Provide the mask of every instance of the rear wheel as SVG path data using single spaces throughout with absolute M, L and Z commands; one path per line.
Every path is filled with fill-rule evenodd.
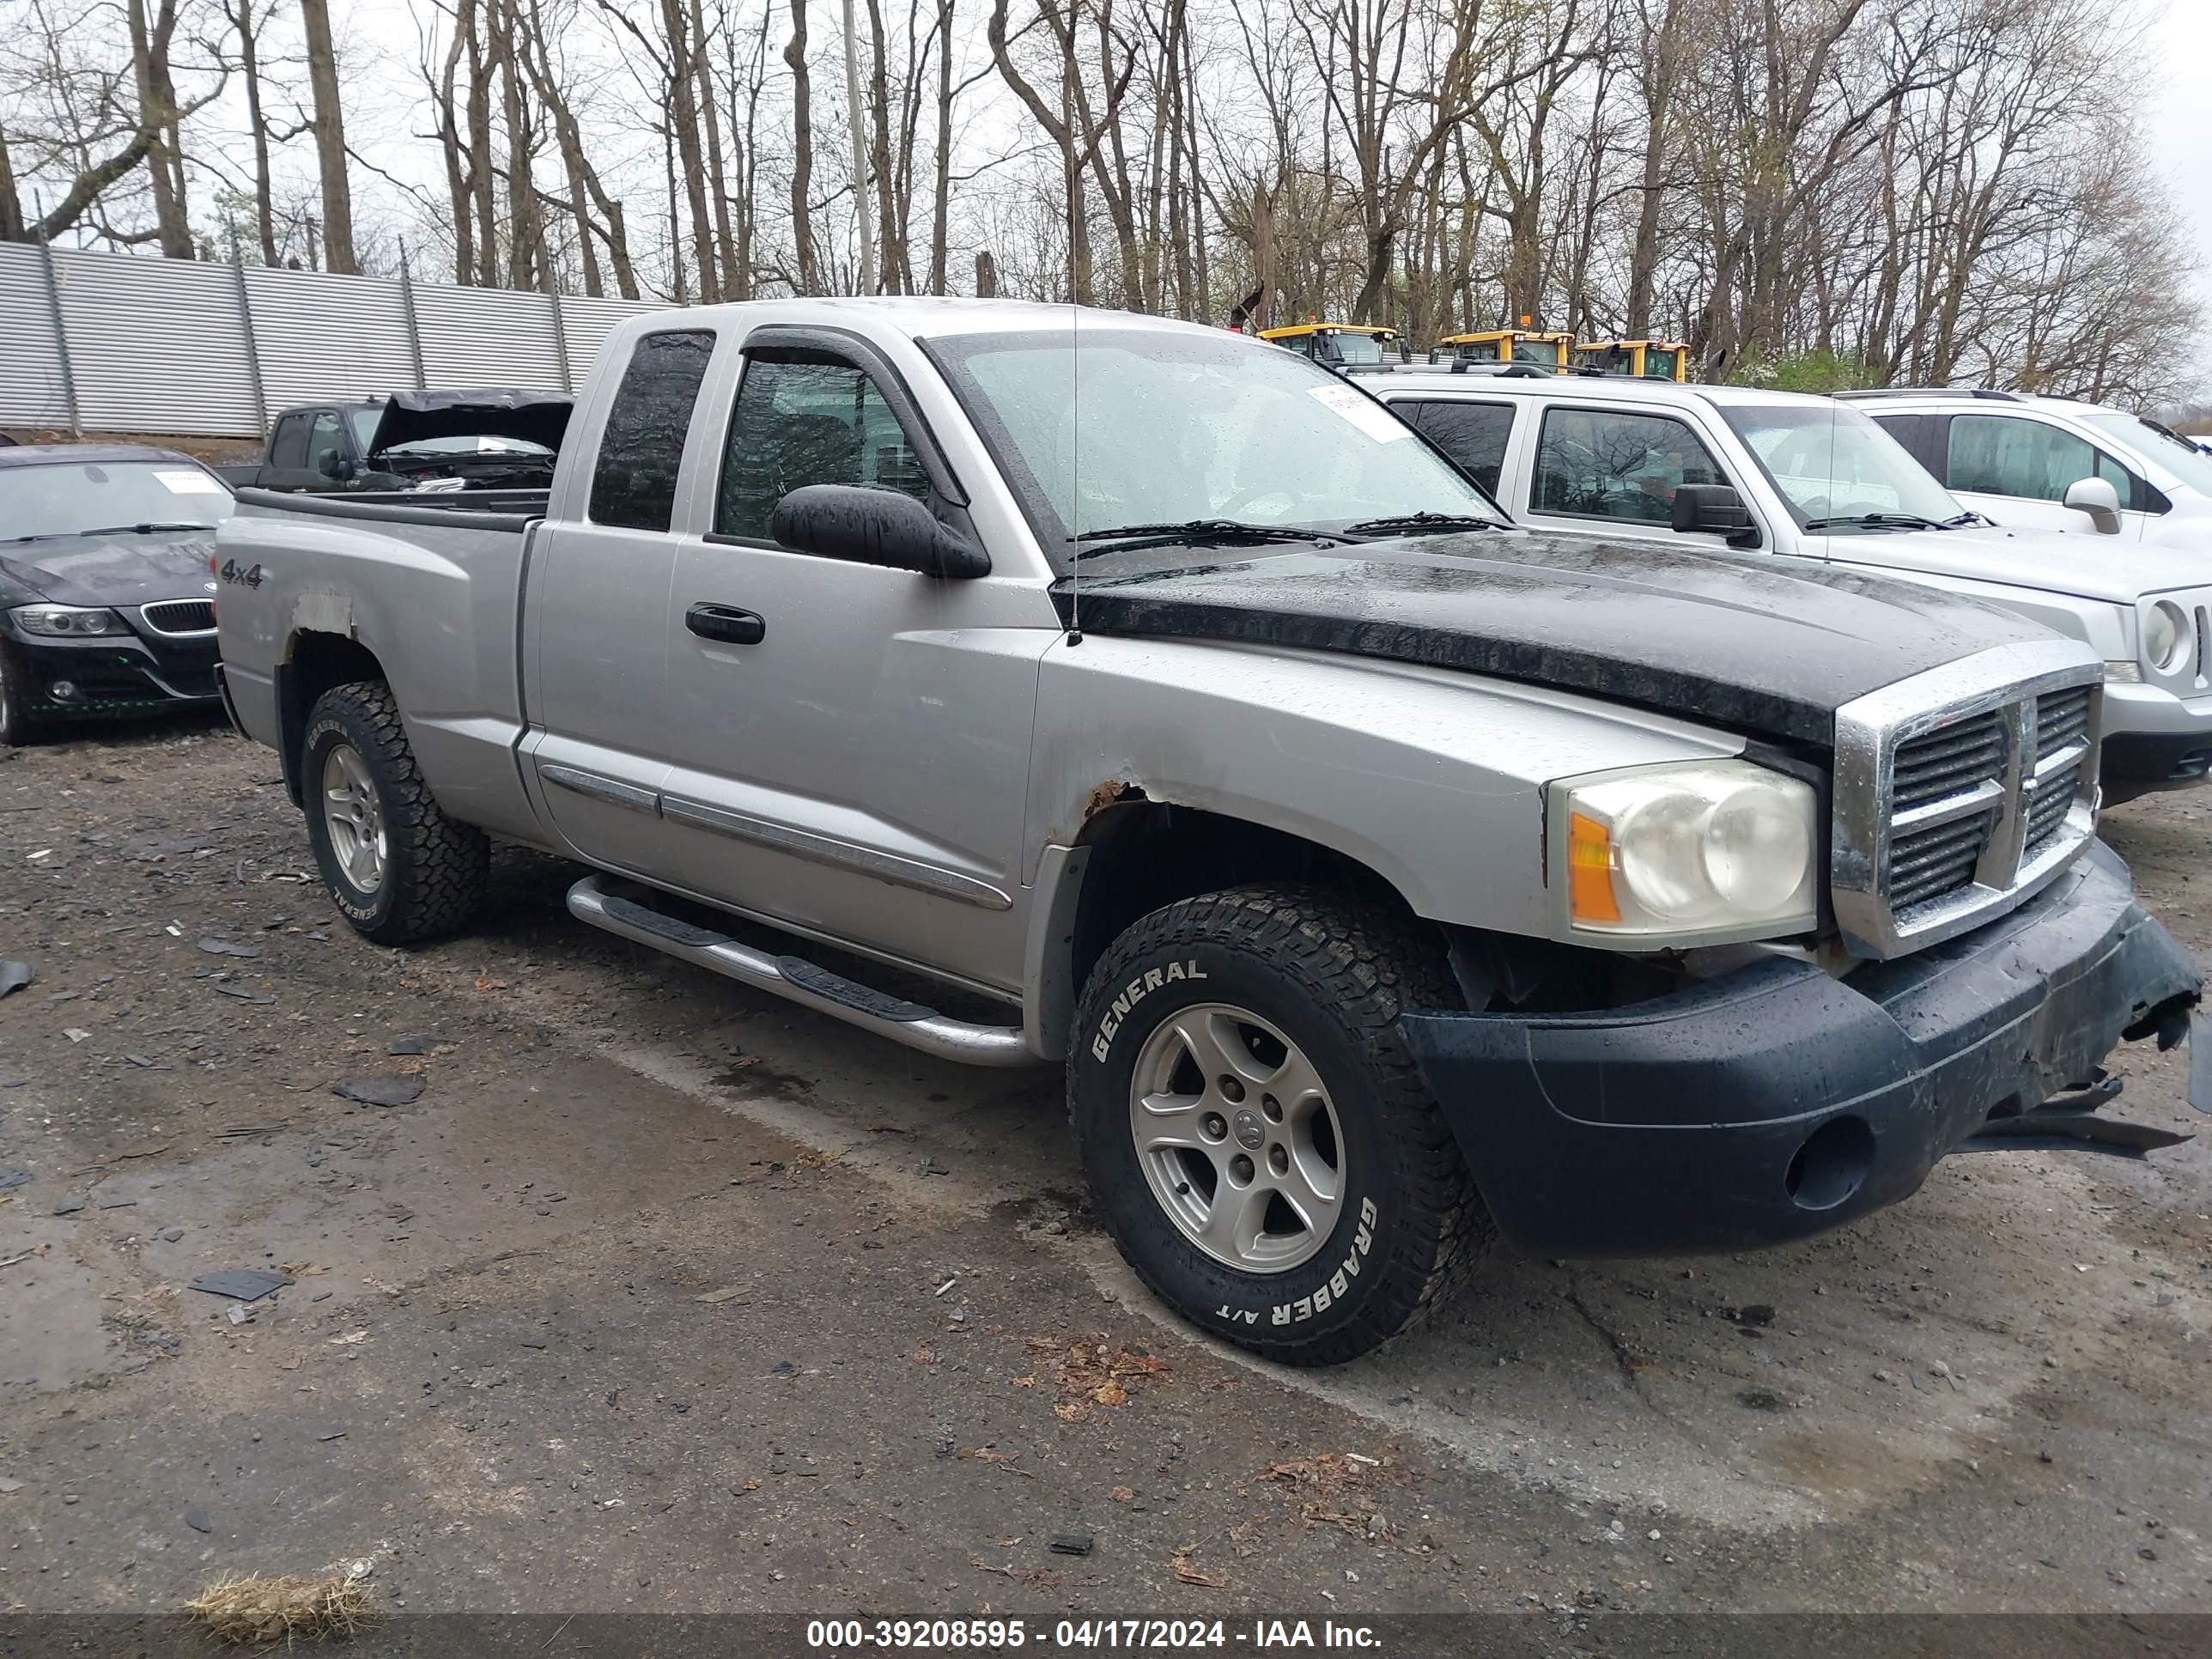
M 326 691 L 312 710 L 302 740 L 301 764 L 310 842 L 321 873 L 335 902 L 357 932 L 381 944 L 404 944 L 428 940 L 465 928 L 481 907 L 489 879 L 489 842 L 481 831 L 446 817 L 420 776 L 395 701 L 383 683 L 364 680 Z
M 1457 1150 L 1397 1032 L 1401 1008 L 1455 1006 L 1456 992 L 1435 940 L 1384 910 L 1308 889 L 1252 887 L 1181 902 L 1142 918 L 1109 947 L 1085 988 L 1070 1066 L 1070 1110 L 1087 1176 L 1120 1249 L 1145 1282 L 1197 1325 L 1255 1352 L 1294 1364 L 1331 1364 L 1368 1352 L 1399 1331 L 1434 1300 L 1455 1270 L 1478 1258 L 1492 1232 Z

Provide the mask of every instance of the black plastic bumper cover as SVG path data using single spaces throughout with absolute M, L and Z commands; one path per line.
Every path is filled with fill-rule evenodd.
M 2191 959 L 2165 928 L 2134 902 L 2127 867 L 2100 842 L 2050 890 L 2004 920 L 1899 961 L 1867 964 L 1840 982 L 1810 964 L 1780 958 L 1650 1002 L 1589 1015 L 1408 1013 L 1401 1023 L 1413 1051 L 1504 1234 L 1524 1250 L 1544 1255 L 1631 1255 L 1737 1249 L 1805 1237 L 1901 1200 L 1993 1113 L 2028 1108 L 2087 1079 L 2124 1036 L 2177 1041 L 2201 984 Z

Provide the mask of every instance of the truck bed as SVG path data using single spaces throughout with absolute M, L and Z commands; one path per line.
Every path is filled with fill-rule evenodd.
M 240 503 L 262 511 L 293 512 L 348 520 L 519 531 L 545 514 L 550 492 L 544 489 L 446 492 L 370 491 L 327 495 L 246 488 L 235 492 Z

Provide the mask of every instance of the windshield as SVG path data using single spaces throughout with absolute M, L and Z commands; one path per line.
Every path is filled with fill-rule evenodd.
M 1325 337 L 1328 349 L 1332 349 L 1336 361 L 1345 364 L 1377 364 L 1384 361 L 1382 337 L 1352 333 L 1337 333 Z
M 345 416 L 352 430 L 356 447 L 362 453 L 368 453 L 372 441 L 383 413 L 383 404 L 378 404 L 352 406 L 345 411 Z
M 417 456 L 468 456 L 488 455 L 550 457 L 552 450 L 526 440 L 492 434 L 471 434 L 454 436 L 426 438 L 390 447 L 382 453 Z
M 212 526 L 230 516 L 236 505 L 228 489 L 213 475 L 185 460 L 72 463 L 0 468 L 0 541 L 147 524 Z
M 1784 498 L 1801 529 L 1820 520 L 1824 529 L 1849 532 L 1856 527 L 1851 521 L 1869 515 L 1917 518 L 1939 526 L 1958 517 L 1966 510 L 1899 443 L 1869 417 L 1846 405 L 1812 402 L 1805 404 L 1723 404 L 1721 410 Z
M 2100 413 L 2082 416 L 2087 422 L 2126 444 L 2144 459 L 2164 469 L 2193 489 L 2212 496 L 2212 459 L 2181 437 L 2166 432 L 2136 416 L 2118 413 Z
M 1248 525 L 1326 528 L 1425 512 L 1506 522 L 1479 489 L 1367 393 L 1296 355 L 1229 334 L 1084 327 L 1079 349 L 1069 329 L 942 338 L 927 342 L 1010 481 L 1049 557 L 1065 561 L 1073 538 L 1126 525 L 1231 519 Z

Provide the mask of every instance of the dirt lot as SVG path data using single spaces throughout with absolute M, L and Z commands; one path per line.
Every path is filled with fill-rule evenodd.
M 0 1612 L 167 1609 L 217 1575 L 367 1562 L 386 1607 L 422 1611 L 1160 1613 L 1763 1609 L 2212 1611 L 2212 1162 L 2204 1139 L 2146 1161 L 2034 1152 L 1953 1158 L 1903 1207 L 1787 1253 L 1613 1266 L 1510 1262 L 1418 1335 L 1355 1367 L 1292 1375 L 1195 1340 L 1139 1291 L 1085 1210 L 1052 1074 L 970 1073 L 932 1062 L 581 927 L 559 905 L 570 868 L 528 854 L 501 857 L 495 908 L 477 937 L 409 954 L 361 942 L 323 901 L 271 756 L 204 723 L 127 731 L 0 756 L 0 953 L 35 964 L 37 982 L 0 1003 Z M 2157 911 L 2203 956 L 2209 796 L 2124 807 L 2108 826 Z M 2178 1059 L 2129 1052 L 2124 1115 L 2191 1131 Z M 246 1311 L 187 1282 L 219 1268 L 278 1268 L 296 1282 Z M 411 1104 L 356 1105 L 331 1085 L 390 1073 L 422 1083 Z

